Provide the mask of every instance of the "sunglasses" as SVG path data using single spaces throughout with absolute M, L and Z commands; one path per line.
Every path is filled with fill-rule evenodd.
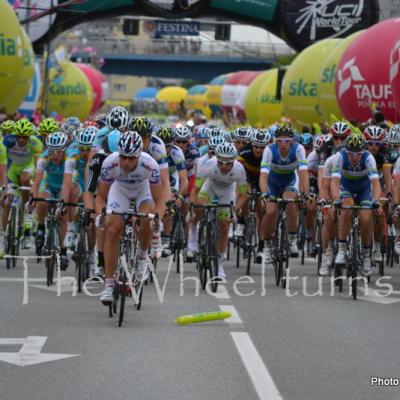
M 348 151 L 349 155 L 350 155 L 355 157 L 356 156 L 360 156 L 365 152 L 363 151 L 355 151 L 357 152 L 353 151 Z
M 333 138 L 332 136 L 333 140 L 337 140 L 344 141 L 345 139 L 345 137 L 337 136 L 333 136 Z
M 64 149 L 60 149 L 58 150 L 49 150 L 49 155 L 54 155 L 64 153 L 65 150 Z
M 276 142 L 279 143 L 283 143 L 281 144 L 286 143 L 291 143 L 292 141 L 292 139 L 277 139 Z
M 124 160 L 132 160 L 137 159 L 137 157 L 133 157 L 125 156 L 121 154 L 120 153 L 119 157 Z
M 377 141 L 367 141 L 367 145 L 372 146 L 380 146 L 381 144 L 381 142 Z
M 264 150 L 266 146 L 254 145 L 253 143 L 253 148 L 257 149 Z
M 176 140 L 176 143 L 183 144 L 185 144 L 189 142 L 186 140 Z
M 82 151 L 87 151 L 91 150 L 91 146 L 79 146 L 79 150 Z
M 217 160 L 218 165 L 222 166 L 220 165 L 225 165 L 230 166 L 228 165 L 233 165 L 234 162 L 232 161 L 226 161 L 226 162 L 218 160 L 218 162 Z

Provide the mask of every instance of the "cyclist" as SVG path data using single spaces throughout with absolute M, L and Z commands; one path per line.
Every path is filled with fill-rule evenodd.
M 260 192 L 259 182 L 262 157 L 266 146 L 270 144 L 272 140 L 270 133 L 266 130 L 254 130 L 249 143 L 244 146 L 239 153 L 238 161 L 244 166 L 247 177 L 247 181 L 250 187 L 256 189 L 257 192 Z M 257 201 L 258 231 L 259 240 L 256 261 L 257 263 L 261 263 L 264 246 L 264 234 L 261 222 L 263 218 L 263 212 L 264 212 L 261 201 Z M 239 237 L 243 236 L 245 222 L 245 218 L 248 214 L 248 201 L 251 197 L 246 193 L 247 200 L 242 210 L 239 211 L 238 216 L 237 223 L 234 234 L 235 236 Z
M 380 127 L 375 125 L 371 125 L 366 127 L 363 133 L 366 141 L 366 149 L 372 154 L 375 159 L 379 176 L 380 176 L 381 190 L 381 197 L 391 196 L 392 190 L 392 170 L 391 155 L 387 148 L 384 145 L 386 135 L 386 131 Z M 376 262 L 382 262 L 383 258 L 381 250 L 382 233 L 384 230 L 384 222 L 383 215 L 378 216 L 375 211 L 374 226 L 373 260 Z M 382 206 L 384 207 L 385 203 L 381 201 Z
M 233 142 L 239 154 L 242 149 L 247 145 L 248 145 L 251 139 L 253 131 L 251 128 L 242 127 L 240 128 L 236 128 L 233 132 Z
M 297 143 L 293 143 L 294 130 L 288 125 L 282 125 L 275 133 L 275 143 L 267 147 L 264 152 L 261 165 L 260 178 L 259 183 L 263 199 L 274 198 L 281 196 L 285 199 L 296 199 L 299 193 L 299 189 L 296 176 L 296 171 L 298 172 L 300 188 L 307 202 L 309 202 L 309 179 L 304 147 Z M 264 230 L 267 241 L 265 251 L 265 259 L 268 263 L 272 262 L 272 254 L 273 236 L 278 214 L 278 208 L 276 203 L 269 201 L 266 205 L 266 213 L 263 219 Z M 297 236 L 298 225 L 297 208 L 296 204 L 288 204 L 287 208 L 288 220 L 288 227 L 290 251 L 292 257 L 298 257 Z
M 46 146 L 46 139 L 49 134 L 56 132 L 58 132 L 60 128 L 59 127 L 57 122 L 52 118 L 47 118 L 43 120 L 42 120 L 37 129 L 37 133 L 39 134 L 41 141 L 42 139 L 43 146 Z
M 215 155 L 215 150 L 219 144 L 225 142 L 222 136 L 217 136 L 209 139 L 207 147 L 209 151 L 201 157 L 199 159 L 196 166 L 196 183 L 197 181 L 197 175 L 200 174 L 206 175 L 211 170 L 213 163 L 213 159 Z M 193 261 L 194 255 L 198 249 L 198 224 L 193 222 L 189 224 L 188 241 L 186 252 L 186 258 L 188 262 Z M 192 192 L 194 190 L 191 190 L 190 197 Z
M 61 193 L 61 199 L 67 202 L 78 202 L 85 190 L 85 171 L 92 145 L 98 129 L 92 126 L 79 131 L 75 136 L 77 145 L 73 143 L 67 148 L 66 157 L 66 162 Z M 68 215 L 68 229 L 64 241 L 65 247 L 74 247 L 77 238 L 77 234 L 75 226 L 76 210 L 71 207 L 66 207 Z M 65 251 L 61 256 L 61 264 L 60 269 L 65 270 L 68 266 L 68 259 Z M 93 271 L 95 267 L 95 258 L 92 252 L 89 258 L 90 270 Z
M 165 200 L 163 196 L 160 175 L 160 170 L 156 161 L 149 155 L 143 152 L 143 142 L 138 132 L 128 131 L 121 135 L 118 145 L 118 151 L 107 157 L 103 163 L 96 201 L 96 224 L 100 225 L 101 215 L 106 204 L 108 209 L 121 213 L 129 210 L 131 201 L 135 200 L 137 211 L 145 213 L 163 213 Z M 104 248 L 106 285 L 100 299 L 105 306 L 113 302 L 113 290 L 115 283 L 113 276 L 117 264 L 118 252 L 118 245 L 125 222 L 121 216 L 113 214 L 107 218 L 107 227 L 105 231 L 105 241 Z M 152 235 L 150 221 L 144 218 L 140 224 L 139 236 L 141 249 L 137 266 L 136 275 L 139 280 L 146 280 L 148 275 L 148 250 L 150 246 Z
M 370 206 L 381 207 L 379 200 L 381 189 L 375 160 L 371 153 L 366 150 L 366 143 L 364 137 L 354 133 L 346 138 L 345 146 L 337 155 L 332 172 L 331 185 L 331 193 L 334 201 L 345 206 L 351 206 L 355 204 L 363 206 Z M 363 259 L 361 272 L 366 276 L 370 275 L 372 268 L 371 257 L 372 225 L 372 214 L 371 210 L 361 210 L 359 214 L 360 216 L 361 238 L 363 246 Z M 335 262 L 336 264 L 346 264 L 346 254 L 347 238 L 351 228 L 351 210 L 342 210 L 339 216 L 338 251 Z
M 306 155 L 306 159 L 309 155 L 313 150 L 313 142 L 314 138 L 312 134 L 310 133 L 303 133 L 299 135 L 298 143 L 302 145 L 304 147 Z
M 34 175 L 36 162 L 42 151 L 42 144 L 39 138 L 33 135 L 33 124 L 28 120 L 24 118 L 16 122 L 14 126 L 13 134 L 9 134 L 4 137 L 3 143 L 7 149 L 8 167 L 8 179 L 12 184 L 22 186 L 30 186 L 30 182 Z M 24 234 L 29 239 L 24 242 L 28 248 L 31 246 L 30 231 L 32 224 L 32 217 L 31 213 L 27 213 L 24 217 Z M 3 216 L 3 228 L 5 232 L 8 219 L 10 205 L 7 200 L 4 205 Z M 21 194 L 24 204 L 28 202 L 29 193 L 23 190 Z
M 6 120 L 1 123 L 0 128 L 1 133 L 3 136 L 3 137 L 8 134 L 12 134 L 14 130 L 15 124 L 16 123 L 12 120 Z
M 244 195 L 247 190 L 246 172 L 242 164 L 236 160 L 238 154 L 234 144 L 225 141 L 216 147 L 215 152 L 216 157 L 212 158 L 210 162 L 210 167 L 197 171 L 196 176 L 196 184 L 190 196 L 191 202 L 196 205 L 207 204 L 211 202 L 216 201 L 220 204 L 228 203 L 235 200 L 236 189 L 236 185 L 238 185 L 239 196 L 236 202 L 236 210 L 242 209 L 247 199 Z M 226 278 L 223 265 L 228 244 L 229 216 L 229 211 L 223 209 L 218 211 L 218 230 L 219 234 L 217 247 L 218 257 L 218 276 L 222 278 Z M 204 211 L 201 209 L 196 209 L 195 215 L 193 221 L 195 225 L 199 222 Z
M 169 177 L 171 188 L 177 208 L 183 204 L 184 197 L 187 193 L 188 187 L 188 175 L 185 166 L 185 157 L 181 148 L 174 144 L 175 135 L 176 130 L 166 126 L 160 129 L 158 135 L 163 141 L 165 145 L 168 158 L 169 172 Z M 165 256 L 170 254 L 168 250 L 170 242 L 170 238 L 172 227 L 172 220 L 170 216 L 164 218 L 164 250 L 167 250 L 163 255 Z
M 49 198 L 60 199 L 61 189 L 63 181 L 63 177 L 65 170 L 65 152 L 68 141 L 68 137 L 65 133 L 59 132 L 49 134 L 46 138 L 46 149 L 38 159 L 35 177 L 32 189 L 33 198 Z M 38 223 L 35 242 L 37 254 L 41 254 L 41 250 L 44 244 L 45 236 L 45 220 L 48 209 L 48 204 L 43 202 L 38 202 L 36 205 Z M 67 227 L 65 218 L 60 218 L 60 227 L 61 247 L 64 247 L 63 242 L 66 232 Z M 71 169 L 70 173 L 74 172 Z M 66 253 L 66 250 L 61 252 Z

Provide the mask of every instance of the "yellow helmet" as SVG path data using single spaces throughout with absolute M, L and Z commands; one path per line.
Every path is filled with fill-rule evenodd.
M 14 134 L 17 136 L 29 136 L 32 134 L 33 130 L 33 125 L 28 119 L 24 118 L 16 122 L 14 128 Z

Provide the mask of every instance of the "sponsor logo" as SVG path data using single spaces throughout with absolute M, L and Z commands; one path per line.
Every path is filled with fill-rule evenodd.
M 322 74 L 322 78 L 321 83 L 333 83 L 335 77 L 337 65 L 335 64 L 328 68 L 323 69 Z
M 339 85 L 338 89 L 339 99 L 351 88 L 355 93 L 357 101 L 358 107 L 363 108 L 370 108 L 372 103 L 375 103 L 378 108 L 394 108 L 394 102 L 391 100 L 392 94 L 391 84 L 368 84 L 362 74 L 359 68 L 356 64 L 356 58 L 354 57 L 346 62 L 342 68 L 338 70 L 338 79 Z
M 399 71 L 400 59 L 400 40 L 395 43 L 394 47 L 391 52 L 390 59 L 391 66 L 390 69 L 390 82 L 392 82 L 397 76 Z
M 20 37 L 15 38 L 5 37 L 3 33 L 0 33 L 0 56 L 13 56 L 22 57 L 23 55 L 22 41 Z
M 280 103 L 279 100 L 277 100 L 275 96 L 270 95 L 266 94 L 263 94 L 260 99 L 260 101 L 261 103 L 276 104 Z
M 297 27 L 296 34 L 301 34 L 305 31 L 309 30 L 308 34 L 311 41 L 314 41 L 318 36 L 317 31 L 323 29 L 331 29 L 333 33 L 331 37 L 339 36 L 349 30 L 355 25 L 359 24 L 362 20 L 361 14 L 364 8 L 364 0 L 360 0 L 356 1 L 352 0 L 343 1 L 333 0 L 307 0 L 307 6 L 299 10 L 300 16 L 294 21 Z
M 295 96 L 316 97 L 317 95 L 317 84 L 315 83 L 310 83 L 305 81 L 301 78 L 296 82 L 291 82 L 289 85 L 289 96 Z
M 80 82 L 75 85 L 59 85 L 52 83 L 50 86 L 50 93 L 54 95 L 82 95 L 86 94 L 86 86 L 82 83 Z

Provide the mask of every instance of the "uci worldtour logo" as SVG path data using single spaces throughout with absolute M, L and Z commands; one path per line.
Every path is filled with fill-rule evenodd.
M 346 62 L 341 69 L 338 70 L 338 92 L 339 100 L 350 88 L 355 91 L 358 107 L 363 108 L 370 108 L 372 102 L 381 108 L 393 108 L 394 106 L 391 100 L 392 92 L 390 84 L 367 84 L 366 80 L 361 73 L 360 69 L 356 64 L 356 57 L 354 57 Z
M 362 14 L 364 6 L 364 0 L 349 0 L 345 1 L 335 0 L 310 0 L 305 3 L 309 4 L 298 11 L 300 15 L 295 21 L 297 27 L 297 34 L 300 35 L 309 29 L 309 39 L 314 42 L 319 36 L 317 31 L 324 29 L 331 29 L 334 33 L 329 37 L 336 37 L 341 35 L 362 21 Z

